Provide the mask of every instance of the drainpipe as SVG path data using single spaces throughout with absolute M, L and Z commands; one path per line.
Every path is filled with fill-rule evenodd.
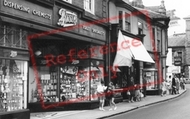
M 107 21 L 109 25 L 108 28 L 109 26 L 108 31 L 108 65 L 107 69 L 108 73 L 108 82 L 111 82 L 111 70 L 108 68 L 112 66 L 111 63 L 111 56 L 110 52 L 111 50 L 110 46 L 111 42 L 111 30 L 110 17 L 109 12 L 110 14 L 110 9 L 109 11 L 110 6 L 109 5 L 111 0 L 108 0 L 107 7 L 108 5 L 107 9 L 108 7 L 107 11 L 108 13 L 107 17 L 108 15 Z

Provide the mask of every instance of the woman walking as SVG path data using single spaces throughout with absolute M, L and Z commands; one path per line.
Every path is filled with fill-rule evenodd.
M 110 82 L 107 90 L 107 95 L 106 93 L 107 97 L 108 101 L 109 99 L 110 109 L 108 110 L 116 110 L 117 109 L 116 105 L 114 101 L 114 88 L 115 88 L 112 82 Z

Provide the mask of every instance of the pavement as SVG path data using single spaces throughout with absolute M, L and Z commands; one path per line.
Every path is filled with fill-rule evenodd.
M 130 103 L 126 101 L 121 102 L 116 104 L 117 105 L 117 109 L 115 110 L 109 111 L 110 106 L 106 106 L 104 107 L 105 111 L 101 111 L 97 108 L 98 109 L 86 110 L 66 111 L 47 112 L 31 113 L 30 119 L 76 119 L 74 118 L 81 119 L 100 119 L 104 118 L 109 117 L 127 112 L 132 111 L 136 109 L 137 109 L 150 106 L 156 104 L 164 102 L 169 101 L 178 97 L 185 93 L 188 90 L 184 89 L 186 90 L 180 90 L 180 93 L 175 95 L 171 95 L 167 94 L 164 96 L 157 95 L 153 96 L 149 96 L 149 95 L 142 99 L 141 101 L 137 102 Z

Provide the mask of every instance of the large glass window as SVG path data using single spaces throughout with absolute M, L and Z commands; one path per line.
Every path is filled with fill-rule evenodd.
M 23 109 L 26 109 L 27 103 L 27 91 L 26 93 L 27 87 L 27 83 L 28 65 L 27 61 L 22 61 L 10 59 L 0 59 L 0 112 L 5 111 L 11 111 Z
M 94 100 L 98 100 L 97 93 L 97 85 L 101 82 L 99 81 L 104 81 L 104 74 L 103 61 L 93 60 L 89 62 L 91 60 L 83 60 L 76 64 L 68 64 L 56 66 L 49 67 L 45 66 L 38 66 L 37 71 L 38 77 L 39 75 L 39 81 L 41 82 L 37 82 L 34 71 L 30 66 L 29 71 L 29 94 L 28 98 L 29 102 L 40 102 L 40 97 L 43 97 L 43 101 L 46 102 L 54 102 L 73 101 L 77 101 L 82 100 L 87 101 Z M 40 91 L 42 91 L 42 95 L 39 94 Z
M 91 100 L 96 100 L 98 99 L 97 92 L 97 85 L 102 81 L 104 81 L 104 72 L 103 65 L 103 61 L 93 60 L 91 61 L 90 74 L 91 88 L 90 87 L 91 93 Z
M 158 78 L 157 71 L 147 71 L 145 72 L 146 76 L 147 84 L 146 83 L 147 90 L 153 90 L 158 89 L 158 81 L 157 76 Z

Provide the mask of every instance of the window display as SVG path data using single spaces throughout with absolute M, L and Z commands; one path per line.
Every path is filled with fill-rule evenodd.
M 39 95 L 38 90 L 41 90 L 37 88 L 39 86 L 33 87 L 32 85 L 30 88 L 32 87 L 31 92 L 31 102 L 40 102 L 40 97 L 43 96 L 44 100 L 44 102 L 58 102 L 57 86 L 58 84 L 57 85 L 58 77 L 58 71 L 56 67 L 52 67 L 40 66 L 42 67 L 38 67 L 38 71 L 40 78 L 39 77 L 40 83 L 35 85 L 40 85 L 42 90 L 42 95 Z M 36 80 L 35 78 L 34 81 Z
M 26 90 L 27 72 L 27 62 L 23 61 L 13 60 L 4 59 L 0 59 L 0 111 L 12 111 L 26 108 L 26 93 L 24 93 L 24 90 Z
M 157 78 L 157 72 L 155 71 L 148 71 L 144 72 L 146 73 L 147 87 L 147 90 L 151 90 L 158 89 L 158 86 L 157 81 L 158 83 Z
M 104 77 L 103 73 L 104 75 L 103 71 L 103 67 L 99 66 L 91 66 L 90 75 L 91 73 L 91 80 L 90 78 L 91 82 L 91 100 L 98 100 L 97 92 L 97 88 L 98 84 L 102 81 L 100 80 L 104 81 Z
M 74 65 L 76 64 L 61 65 L 52 67 L 42 66 L 38 66 L 38 73 L 37 71 L 40 80 L 40 84 L 37 85 L 36 80 L 34 73 L 32 73 L 33 68 L 29 68 L 29 84 L 30 82 L 29 89 L 29 101 L 32 102 L 40 102 L 40 97 L 38 89 L 38 85 L 40 85 L 42 90 L 42 95 L 44 99 L 44 102 L 62 102 L 71 100 L 72 101 L 77 100 L 75 101 L 82 100 L 87 101 L 94 100 L 98 100 L 98 97 L 96 96 L 98 83 L 102 80 L 104 80 L 103 73 L 103 67 L 99 66 L 100 63 L 97 63 L 100 61 L 94 61 L 95 65 L 91 65 L 91 67 L 89 67 L 89 61 L 87 60 L 79 63 L 81 63 L 82 64 Z
M 61 72 L 60 73 L 60 101 L 63 101 L 73 99 L 84 99 L 82 98 L 88 99 L 89 91 L 89 78 L 88 69 L 81 66 L 62 66 L 64 67 L 60 67 Z

